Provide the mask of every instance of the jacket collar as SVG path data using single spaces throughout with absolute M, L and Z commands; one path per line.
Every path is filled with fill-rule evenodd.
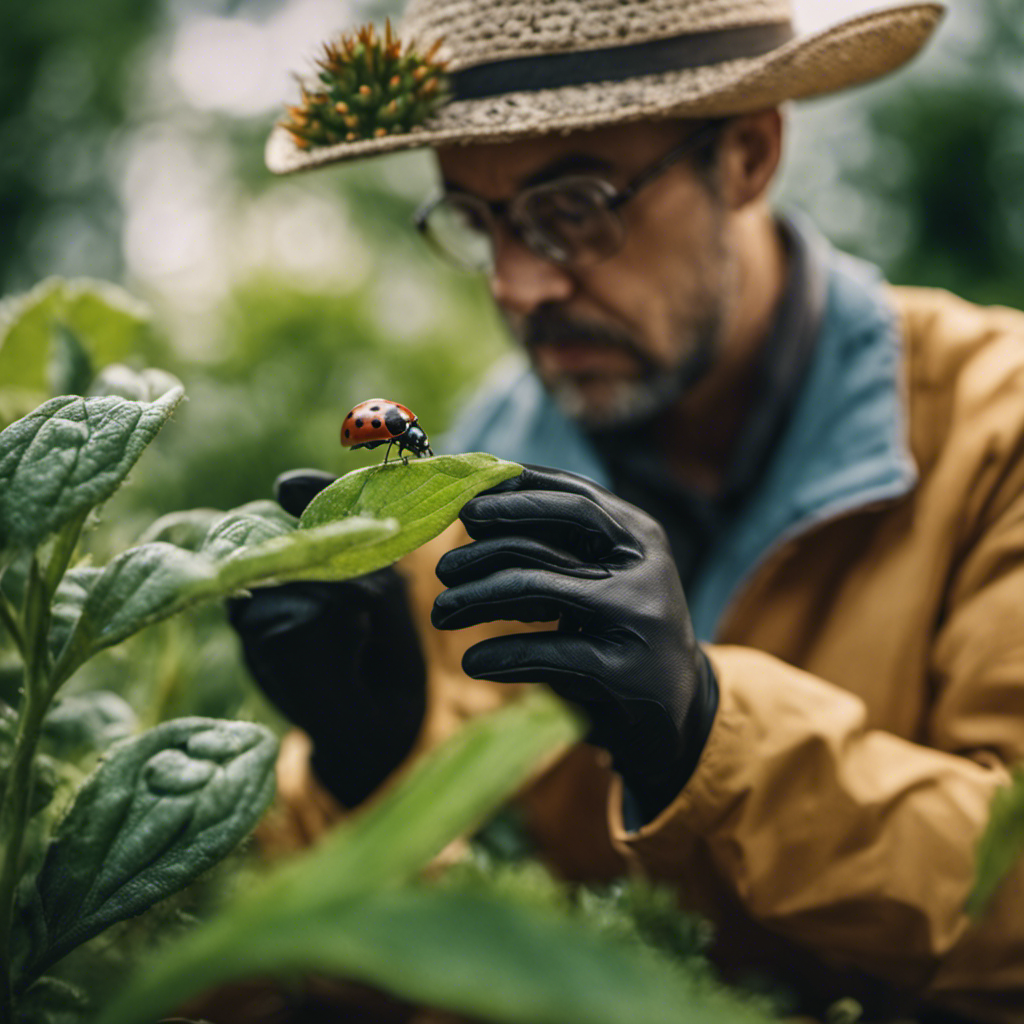
M 734 594 L 768 555 L 788 540 L 832 518 L 909 493 L 917 481 L 917 470 L 907 443 L 902 344 L 897 317 L 877 268 L 835 250 L 805 222 L 797 219 L 792 226 L 803 235 L 812 259 L 822 265 L 827 283 L 825 306 L 819 336 L 795 405 L 756 488 L 731 525 L 688 596 L 697 636 L 710 641 Z M 449 436 L 445 451 L 483 450 L 514 461 L 554 466 L 576 472 L 608 487 L 608 473 L 586 436 L 559 412 L 531 371 L 503 365 Z

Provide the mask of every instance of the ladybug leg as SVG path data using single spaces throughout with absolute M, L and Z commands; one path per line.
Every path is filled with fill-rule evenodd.
M 389 441 L 387 450 L 385 456 L 384 463 L 387 464 L 389 456 L 395 441 Z

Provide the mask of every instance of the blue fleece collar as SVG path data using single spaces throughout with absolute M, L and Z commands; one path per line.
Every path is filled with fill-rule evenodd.
M 903 354 L 898 322 L 878 269 L 835 250 L 800 223 L 817 258 L 824 261 L 829 288 L 820 334 L 792 415 L 755 490 L 705 562 L 699 577 L 686 594 L 697 635 L 701 640 L 712 640 L 737 591 L 769 554 L 787 540 L 841 514 L 909 493 L 917 481 L 917 470 L 908 446 L 903 388 Z M 487 451 L 504 458 L 571 470 L 609 487 L 608 473 L 584 434 L 552 404 L 536 377 L 521 365 L 501 367 L 445 440 L 444 451 Z

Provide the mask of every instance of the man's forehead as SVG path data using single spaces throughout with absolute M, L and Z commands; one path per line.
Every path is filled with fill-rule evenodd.
M 586 172 L 610 175 L 629 173 L 631 169 L 660 154 L 681 137 L 680 125 L 658 122 L 616 126 L 595 131 L 579 131 L 566 135 L 552 135 L 510 142 L 447 147 L 437 150 L 436 155 L 445 183 L 495 197 L 512 193 L 528 186 L 569 174 Z

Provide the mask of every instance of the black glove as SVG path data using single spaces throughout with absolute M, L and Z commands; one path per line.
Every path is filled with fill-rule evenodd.
M 710 666 L 695 639 L 680 581 L 663 528 L 646 513 L 586 479 L 557 470 L 528 466 L 523 473 L 466 503 L 460 517 L 474 542 L 444 554 L 437 566 L 437 576 L 449 588 L 436 599 L 431 618 L 437 628 L 454 629 L 495 620 L 559 621 L 558 631 L 516 634 L 483 640 L 466 650 L 462 666 L 469 676 L 504 682 L 543 682 L 584 710 L 593 726 L 586 740 L 611 752 L 614 765 L 647 822 L 669 804 L 690 777 L 709 732 L 717 705 L 717 686 Z
M 312 764 L 321 782 L 348 808 L 359 805 L 407 755 L 419 732 L 425 709 L 425 665 L 407 603 L 404 580 L 392 569 L 386 569 L 340 582 L 301 582 L 255 589 L 251 597 L 232 600 L 228 603 L 229 620 L 241 638 L 246 663 L 263 692 L 286 717 L 309 734 L 314 744 Z M 276 500 L 290 513 L 299 516 L 311 499 L 335 478 L 309 470 L 283 474 L 275 484 Z

